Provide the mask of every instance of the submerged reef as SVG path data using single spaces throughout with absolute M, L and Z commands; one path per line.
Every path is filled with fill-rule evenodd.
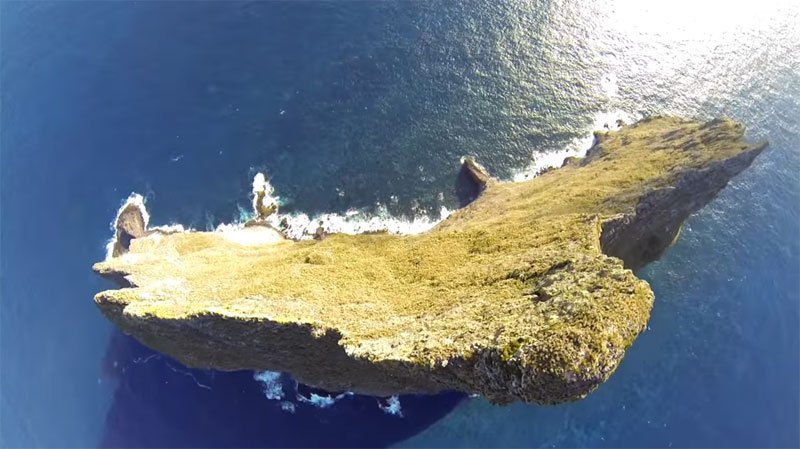
M 94 270 L 124 287 L 96 294 L 95 303 L 112 322 L 145 344 L 192 367 L 281 371 L 291 373 L 298 381 L 331 391 L 348 391 L 379 396 L 452 390 L 479 394 L 498 404 L 519 401 L 548 404 L 577 400 L 594 390 L 614 372 L 628 347 L 645 328 L 654 299 L 651 287 L 632 272 L 660 256 L 676 237 L 685 218 L 709 202 L 736 174 L 746 169 L 767 144 L 747 144 L 742 126 L 727 119 L 699 122 L 670 117 L 648 118 L 615 132 L 596 133 L 595 143 L 583 159 L 569 159 L 563 166 L 525 182 L 498 182 L 471 158 L 462 161 L 462 169 L 475 184 L 476 199 L 428 231 L 417 235 L 332 233 L 313 240 L 293 241 L 265 222 L 273 208 L 257 196 L 258 217 L 240 229 L 223 232 L 164 232 L 148 228 L 144 207 L 126 207 L 119 213 L 113 257 L 94 265 Z

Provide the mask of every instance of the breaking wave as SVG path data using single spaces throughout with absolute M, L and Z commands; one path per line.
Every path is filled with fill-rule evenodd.
M 409 220 L 392 216 L 384 205 L 379 205 L 376 212 L 354 209 L 341 213 L 326 213 L 310 216 L 304 213 L 273 213 L 265 219 L 274 229 L 280 229 L 284 237 L 294 240 L 312 240 L 316 235 L 337 233 L 354 234 L 384 232 L 400 235 L 412 235 L 426 232 L 448 217 L 453 212 L 443 206 L 438 216 L 418 215 Z M 532 179 L 549 167 L 560 167 L 566 158 L 575 156 L 582 157 L 594 142 L 594 131 L 618 130 L 623 123 L 633 123 L 641 117 L 619 110 L 596 113 L 590 131 L 573 141 L 562 150 L 545 153 L 534 153 L 532 163 L 527 167 L 514 173 L 511 179 L 516 182 Z M 245 223 L 255 217 L 259 208 L 275 207 L 276 212 L 283 201 L 275 193 L 275 189 L 263 173 L 256 173 L 252 183 L 252 209 L 248 210 L 239 206 L 239 219 L 233 223 L 221 223 L 213 231 L 222 233 L 226 239 L 245 245 L 275 243 L 276 233 L 261 232 L 257 229 L 246 230 Z M 145 205 L 145 199 L 141 194 L 132 193 L 119 208 L 115 218 L 110 224 L 111 230 L 115 230 L 119 216 L 126 207 L 133 205 L 141 211 L 147 229 L 156 229 L 166 233 L 191 231 L 181 225 L 175 224 L 148 228 L 150 217 Z M 114 236 L 106 243 L 106 259 L 111 259 L 114 245 Z
M 411 235 L 426 232 L 448 217 L 452 211 L 442 206 L 438 217 L 422 216 L 416 216 L 412 220 L 400 219 L 392 216 L 384 206 L 380 206 L 376 214 L 358 210 L 349 210 L 343 214 L 327 213 L 311 217 L 304 213 L 296 214 L 278 214 L 271 216 L 268 220 L 272 226 L 281 229 L 286 237 L 295 240 L 312 239 L 320 227 L 326 233 L 336 233 L 355 234 L 381 232 L 403 235 Z
M 328 408 L 334 405 L 338 401 L 354 394 L 353 393 L 347 392 L 336 395 L 326 395 L 314 393 L 312 392 L 308 397 L 298 392 L 296 395 L 297 400 L 302 403 L 306 403 L 319 408 Z
M 289 376 L 279 372 L 267 371 L 256 371 L 253 375 L 254 380 L 261 383 L 263 395 L 269 400 L 278 401 L 282 410 L 289 413 L 294 413 L 299 405 L 303 404 L 322 409 L 327 409 L 332 407 L 338 402 L 346 398 L 354 396 L 354 393 L 348 391 L 340 393 L 329 393 L 307 387 L 291 380 Z M 400 400 L 396 395 L 385 399 L 376 398 L 378 408 L 388 414 L 403 418 Z M 294 394 L 285 394 L 285 388 L 291 389 Z
M 400 417 L 403 417 L 402 408 L 398 396 L 392 396 L 386 400 L 386 404 L 379 403 L 378 405 L 381 410 L 388 414 Z
M 545 153 L 534 153 L 532 163 L 527 167 L 514 173 L 512 179 L 516 182 L 532 179 L 546 169 L 561 166 L 567 157 L 583 157 L 594 142 L 594 131 L 617 131 L 623 123 L 628 124 L 638 121 L 641 117 L 621 110 L 607 111 L 594 114 L 592 126 L 589 132 L 571 142 L 562 150 Z
M 259 372 L 254 372 L 253 378 L 262 384 L 262 390 L 265 397 L 271 400 L 280 400 L 284 398 L 284 394 L 281 379 L 281 372 L 264 371 Z

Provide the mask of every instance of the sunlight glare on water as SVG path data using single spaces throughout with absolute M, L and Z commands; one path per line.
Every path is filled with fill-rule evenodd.
M 603 10 L 610 11 L 606 24 L 617 31 L 639 39 L 654 39 L 663 44 L 676 43 L 687 44 L 698 49 L 709 49 L 729 39 L 732 34 L 740 34 L 743 30 L 762 29 L 768 27 L 775 17 L 796 9 L 797 3 L 793 0 L 767 0 L 755 2 L 717 0 L 700 1 L 694 0 L 681 0 L 650 2 L 631 0 L 613 0 L 602 5 Z

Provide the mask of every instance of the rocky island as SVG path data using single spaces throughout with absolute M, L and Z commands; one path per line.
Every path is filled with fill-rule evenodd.
M 330 390 L 385 396 L 455 390 L 482 395 L 497 404 L 515 401 L 550 404 L 580 399 L 595 389 L 614 372 L 629 347 L 646 326 L 655 295 L 648 284 L 632 272 L 660 256 L 676 237 L 685 218 L 709 202 L 735 176 L 750 165 L 767 143 L 747 144 L 742 126 L 725 118 L 702 122 L 656 116 L 608 133 L 596 133 L 595 143 L 584 158 L 567 159 L 563 167 L 524 182 L 498 182 L 470 158 L 461 165 L 480 189 L 480 197 L 428 231 L 414 236 L 385 233 L 319 235 L 315 240 L 293 241 L 257 218 L 235 232 L 170 232 L 148 229 L 143 207 L 126 207 L 117 218 L 113 257 L 94 265 L 94 270 L 123 287 L 98 293 L 94 302 L 113 323 L 145 344 L 190 366 L 223 370 L 268 370 L 289 372 L 300 382 Z

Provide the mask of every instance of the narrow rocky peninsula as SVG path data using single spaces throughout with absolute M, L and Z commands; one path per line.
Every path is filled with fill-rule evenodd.
M 736 175 L 749 166 L 766 145 L 746 143 L 742 126 L 724 118 L 704 123 L 669 117 L 649 118 L 615 132 L 596 134 L 596 143 L 583 159 L 569 159 L 562 167 L 525 182 L 507 183 L 495 180 L 469 158 L 462 165 L 481 189 L 480 197 L 427 232 L 413 236 L 384 233 L 319 235 L 315 240 L 293 241 L 257 219 L 236 232 L 165 232 L 149 229 L 140 207 L 127 208 L 119 216 L 113 257 L 94 265 L 94 270 L 123 287 L 95 295 L 96 304 L 110 320 L 145 344 L 192 367 L 283 371 L 291 373 L 298 381 L 332 391 L 350 391 L 383 396 L 453 390 L 479 394 L 498 404 L 516 401 L 550 404 L 581 399 L 609 378 L 647 322 L 655 296 L 647 282 L 637 278 L 632 271 L 659 257 L 675 238 L 683 221 L 713 198 Z

